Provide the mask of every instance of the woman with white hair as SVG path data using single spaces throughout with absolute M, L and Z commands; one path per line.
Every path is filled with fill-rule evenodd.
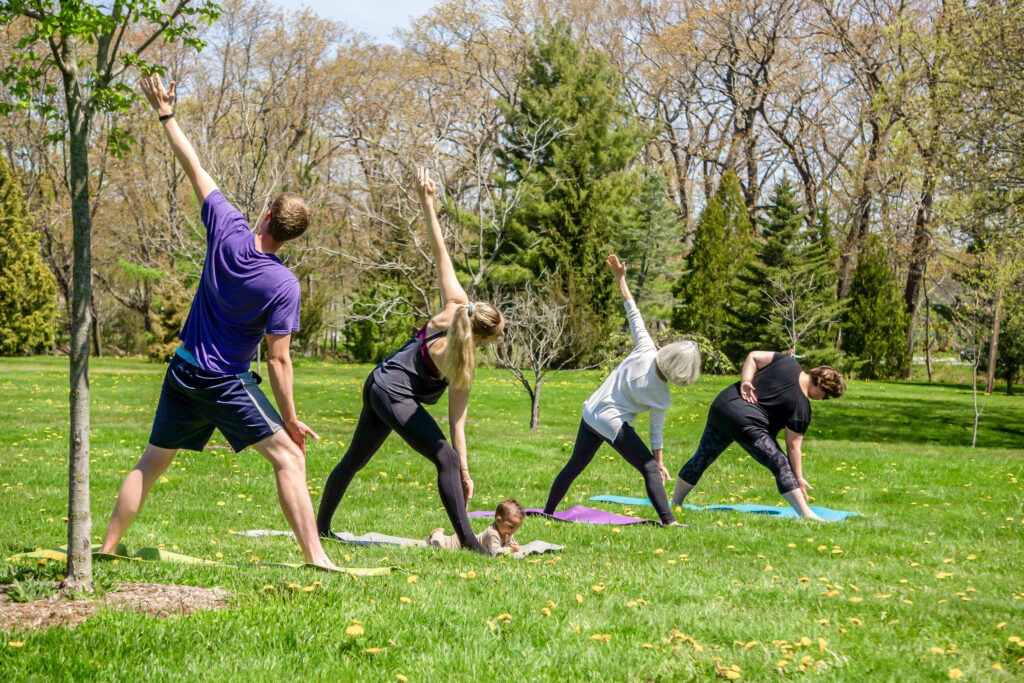
M 669 474 L 662 461 L 662 434 L 665 412 L 671 401 L 669 382 L 681 386 L 687 386 L 695 382 L 700 373 L 700 357 L 697 345 L 694 341 L 679 341 L 658 349 L 645 328 L 640 312 L 633 300 L 625 278 L 626 266 L 613 254 L 607 258 L 607 265 L 615 277 L 624 303 L 635 347 L 597 390 L 583 403 L 583 413 L 572 456 L 553 482 L 544 510 L 547 515 L 553 513 L 573 482 L 592 460 L 603 441 L 607 442 L 643 475 L 647 493 L 663 524 L 676 524 L 664 486 Z M 650 412 L 650 450 L 631 425 L 642 412 Z

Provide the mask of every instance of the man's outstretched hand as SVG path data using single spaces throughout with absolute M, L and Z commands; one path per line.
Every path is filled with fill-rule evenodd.
M 176 81 L 170 81 L 169 85 L 169 89 L 165 89 L 162 79 L 159 74 L 154 74 L 142 77 L 140 85 L 142 91 L 147 100 L 159 116 L 173 113 L 173 108 L 176 95 L 175 91 L 176 85 Z
M 320 437 L 311 429 L 301 421 L 295 420 L 295 421 L 286 423 L 285 427 L 290 437 L 300 448 L 304 456 L 306 452 L 306 436 L 312 437 L 315 441 Z

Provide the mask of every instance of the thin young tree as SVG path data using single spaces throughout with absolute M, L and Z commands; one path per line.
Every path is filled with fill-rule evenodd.
M 531 404 L 530 429 L 536 431 L 539 425 L 541 388 L 550 375 L 561 371 L 577 360 L 577 354 L 565 352 L 567 348 L 575 348 L 572 342 L 573 328 L 570 324 L 571 306 L 560 293 L 560 287 L 550 282 L 551 278 L 539 285 L 529 284 L 512 299 L 500 305 L 507 320 L 505 337 L 494 347 L 495 357 L 499 366 L 512 374 L 530 398 Z
M 69 151 L 68 178 L 73 228 L 72 324 L 71 328 L 69 490 L 67 571 L 62 587 L 67 592 L 91 590 L 92 570 L 90 546 L 91 524 L 89 501 L 89 397 L 88 368 L 92 307 L 92 288 L 90 186 L 90 123 L 102 112 L 123 112 L 129 108 L 135 95 L 123 79 L 131 73 L 153 69 L 142 57 L 158 39 L 175 40 L 199 50 L 203 44 L 197 35 L 197 21 L 214 21 L 219 10 L 210 0 L 178 0 L 168 3 L 151 0 L 114 0 L 103 7 L 83 0 L 10 0 L 0 8 L 0 23 L 28 22 L 27 30 L 10 62 L 0 72 L 0 78 L 19 105 L 33 107 L 40 115 L 60 125 L 55 139 L 67 139 Z M 113 149 L 123 151 L 131 139 L 126 133 L 113 135 Z M 63 96 L 62 107 L 51 106 L 45 96 L 60 90 Z

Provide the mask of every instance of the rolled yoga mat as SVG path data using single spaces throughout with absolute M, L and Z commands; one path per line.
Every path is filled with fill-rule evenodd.
M 256 566 L 261 567 L 281 567 L 293 569 L 303 568 L 343 573 L 355 576 L 377 576 L 390 574 L 391 567 L 357 568 L 343 567 L 333 570 L 306 563 L 260 562 L 226 562 L 195 557 L 153 547 L 142 548 L 130 555 L 125 545 L 120 543 L 115 554 L 99 553 L 100 545 L 92 548 L 94 559 L 103 561 L 162 562 L 178 564 L 195 564 L 226 567 Z M 62 546 L 58 548 L 21 553 L 5 559 L 10 562 L 22 562 L 42 559 L 63 562 L 67 561 L 66 548 Z
M 730 510 L 788 518 L 799 518 L 797 511 L 789 506 L 780 507 L 754 504 L 716 505 L 702 507 L 686 504 L 682 508 L 696 511 L 711 510 Z M 644 498 L 610 495 L 598 495 L 589 499 L 598 502 L 607 502 L 637 506 L 651 506 L 649 499 Z M 835 510 L 818 506 L 810 506 L 811 510 L 827 521 L 843 521 L 850 517 L 857 516 L 862 516 L 861 513 Z

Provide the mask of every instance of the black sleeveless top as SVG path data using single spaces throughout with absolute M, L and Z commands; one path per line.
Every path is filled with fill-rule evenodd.
M 446 334 L 446 329 L 427 336 L 427 328 L 425 324 L 419 332 L 398 350 L 376 367 L 371 374 L 375 383 L 391 396 L 398 399 L 410 399 L 424 404 L 433 405 L 440 399 L 449 383 L 440 375 L 430 358 L 427 348 L 428 343 Z
M 811 404 L 799 387 L 799 377 L 804 370 L 796 359 L 781 353 L 774 353 L 772 362 L 755 373 L 753 380 L 757 402 L 752 404 L 742 399 L 738 382 L 726 388 L 713 400 L 711 414 L 717 425 L 737 429 L 746 436 L 753 439 L 766 432 L 774 438 L 782 428 L 786 427 L 799 434 L 805 434 L 811 421 Z

